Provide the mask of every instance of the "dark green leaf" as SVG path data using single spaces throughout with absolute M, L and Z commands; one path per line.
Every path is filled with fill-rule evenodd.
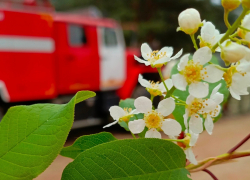
M 0 179 L 5 180 L 30 180 L 36 177 L 48 167 L 57 156 L 65 142 L 74 120 L 74 110 L 75 104 L 91 97 L 95 96 L 95 92 L 83 91 L 76 94 L 69 103 L 61 105 L 55 104 L 39 104 L 28 106 L 17 106 L 10 108 L 0 124 Z
M 60 154 L 60 155 L 74 159 L 81 153 L 86 150 L 103 143 L 106 143 L 112 141 L 117 140 L 111 133 L 105 132 L 101 132 L 101 133 L 90 135 L 82 136 L 77 139 L 74 143 L 73 145 L 63 148 Z
M 185 169 L 186 159 L 184 152 L 180 147 L 173 143 L 165 140 L 157 139 L 146 139 L 130 139 L 113 141 L 108 143 L 101 144 L 85 151 L 79 155 L 76 159 L 65 168 L 62 176 L 62 180 L 83 180 L 81 179 L 89 180 L 124 179 L 134 180 L 141 179 L 176 180 L 190 180 L 187 176 L 190 173 Z

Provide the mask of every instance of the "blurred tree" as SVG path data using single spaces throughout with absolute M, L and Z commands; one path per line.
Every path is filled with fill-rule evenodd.
M 127 24 L 136 26 L 138 37 L 140 42 L 148 42 L 156 48 L 159 48 L 156 46 L 171 46 L 175 47 L 176 51 L 183 47 L 186 52 L 194 49 L 193 48 L 191 43 L 190 37 L 182 32 L 176 32 L 178 25 L 178 16 L 180 12 L 186 9 L 191 7 L 195 8 L 200 12 L 202 21 L 204 18 L 208 21 L 212 21 L 221 32 L 225 32 L 226 28 L 223 22 L 223 10 L 222 6 L 217 6 L 213 4 L 210 0 L 83 0 L 51 0 L 57 11 L 63 11 L 81 7 L 95 6 L 100 9 L 105 17 L 113 18 L 119 21 L 123 24 Z M 129 36 L 129 33 L 124 34 Z

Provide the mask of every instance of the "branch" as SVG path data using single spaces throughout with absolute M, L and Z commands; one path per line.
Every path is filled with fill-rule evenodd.
M 216 157 L 212 157 L 199 162 L 197 165 L 189 164 L 191 165 L 186 166 L 186 169 L 190 171 L 188 172 L 196 172 L 201 171 L 211 166 L 223 163 L 230 160 L 242 157 L 250 156 L 250 150 L 247 151 L 237 152 L 223 154 Z
M 214 180 L 218 180 L 218 179 L 212 172 L 207 169 L 203 169 L 203 171 L 209 174 Z
M 241 146 L 249 139 L 250 139 L 250 134 L 248 134 L 244 139 L 231 149 L 227 152 L 229 153 L 233 153 L 235 151 Z

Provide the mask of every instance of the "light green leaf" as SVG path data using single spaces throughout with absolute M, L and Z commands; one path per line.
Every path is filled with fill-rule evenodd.
M 209 83 L 209 95 L 206 97 L 209 98 L 211 94 L 213 89 L 219 84 L 221 83 L 221 87 L 219 90 L 220 93 L 224 94 L 224 100 L 222 104 L 221 103 L 222 107 L 226 102 L 228 98 L 229 94 L 226 84 L 224 80 L 220 80 L 219 82 L 213 83 Z M 173 110 L 173 114 L 176 120 L 181 124 L 183 132 L 185 129 L 185 128 L 183 116 L 185 113 L 185 107 L 181 105 L 177 105 L 174 111 Z M 186 101 L 186 98 L 189 96 L 188 87 L 186 91 L 181 91 L 177 89 L 174 91 L 173 95 L 177 96 L 180 99 L 184 101 Z M 179 73 L 178 69 L 177 71 L 178 62 L 173 68 L 171 72 L 171 75 Z M 214 55 L 211 60 L 211 62 L 215 64 L 219 64 L 218 61 L 218 60 Z M 221 116 L 221 112 L 217 117 L 214 118 L 214 122 L 218 121 L 218 120 Z
M 101 133 L 90 135 L 82 136 L 80 137 L 75 141 L 73 145 L 66 147 L 62 149 L 60 155 L 74 159 L 81 153 L 86 150 L 103 143 L 111 142 L 112 141 L 117 140 L 111 133 L 105 132 L 101 132 Z
M 135 99 L 129 98 L 125 99 L 127 100 L 122 100 L 119 102 L 119 106 L 122 108 L 128 108 L 135 109 L 134 102 Z M 139 114 L 134 115 L 134 117 L 130 118 L 130 121 L 134 121 L 136 119 L 143 119 L 144 115 L 141 113 Z M 120 126 L 127 130 L 128 132 L 129 130 L 128 126 L 126 122 L 119 122 Z
M 30 180 L 36 177 L 47 168 L 58 155 L 65 142 L 74 120 L 74 112 L 75 104 L 91 97 L 95 96 L 95 92 L 85 91 L 81 91 L 76 94 L 69 103 L 61 105 L 55 104 L 37 104 L 29 106 L 17 106 L 10 108 L 0 124 L 0 179 L 7 180 Z
M 78 157 L 63 170 L 62 180 L 93 180 L 119 179 L 127 180 L 125 179 L 133 180 L 142 179 L 175 180 L 190 180 L 186 175 L 190 173 L 185 169 L 186 159 L 185 155 L 182 149 L 174 143 L 160 139 L 130 139 L 113 141 L 111 142 L 98 145 L 81 153 Z

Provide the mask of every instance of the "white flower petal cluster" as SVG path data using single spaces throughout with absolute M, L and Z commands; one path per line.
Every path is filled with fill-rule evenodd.
M 173 48 L 171 47 L 164 47 L 159 51 L 152 51 L 152 50 L 147 43 L 143 43 L 141 46 L 141 53 L 144 60 L 139 58 L 136 56 L 134 56 L 135 60 L 136 60 L 141 63 L 145 64 L 146 66 L 150 65 L 153 67 L 159 68 L 163 66 L 165 64 L 171 60 L 173 60 L 179 58 L 182 54 L 182 48 L 175 56 L 171 57 L 173 54 Z
M 238 28 L 237 32 L 238 36 L 245 40 L 250 41 L 250 32 L 247 31 L 240 28 Z M 249 14 L 247 15 L 246 15 L 242 21 L 241 26 L 247 29 L 250 29 L 250 14 Z
M 197 32 L 197 31 L 202 24 L 199 12 L 195 9 L 194 8 L 190 8 L 181 12 L 178 17 L 179 27 L 178 26 L 177 31 L 181 30 L 187 34 L 191 35 Z
M 188 96 L 186 100 L 186 106 L 185 113 L 183 116 L 185 125 L 187 130 L 192 132 L 198 134 L 202 132 L 203 130 L 203 121 L 202 116 L 205 120 L 205 127 L 208 133 L 212 135 L 213 125 L 213 119 L 211 118 L 218 116 L 220 111 L 220 103 L 223 101 L 224 95 L 218 92 L 218 91 L 221 86 L 221 84 L 220 84 L 214 88 L 211 95 L 209 99 L 207 99 L 197 98 L 191 95 Z
M 120 121 L 123 121 L 128 122 L 131 117 L 133 117 L 134 114 L 139 114 L 139 112 L 137 112 L 134 108 L 134 110 L 126 108 L 122 109 L 121 107 L 117 106 L 113 106 L 109 109 L 111 117 L 115 120 L 115 121 L 109 124 L 108 124 L 102 128 L 104 128 L 109 127 L 116 124 Z
M 203 21 L 203 26 L 201 28 L 201 34 L 199 38 L 200 40 L 200 47 L 208 46 L 210 49 L 221 39 L 224 34 L 220 34 L 219 32 L 212 23 L 208 21 L 208 22 Z M 216 51 L 220 51 L 219 47 L 218 49 L 217 47 Z
M 195 146 L 196 143 L 198 139 L 199 135 L 199 134 L 194 133 L 191 131 L 188 133 L 186 133 L 186 139 L 188 140 L 186 146 L 187 146 L 184 150 L 185 155 L 186 153 L 186 158 L 193 164 L 195 165 L 198 164 L 194 154 L 192 150 L 192 147 Z
M 151 100 L 146 97 L 141 96 L 137 98 L 134 103 L 135 106 L 137 111 L 141 113 L 144 113 L 144 118 L 142 119 L 131 121 L 127 124 L 130 130 L 133 134 L 137 134 L 142 132 L 146 126 L 148 130 L 145 135 L 146 138 L 161 138 L 161 133 L 157 130 L 163 130 L 164 133 L 168 135 L 174 136 L 178 136 L 181 132 L 182 129 L 181 126 L 176 120 L 172 119 L 164 119 L 164 116 L 167 116 L 172 113 L 175 108 L 175 103 L 173 99 L 172 98 L 168 98 L 163 100 L 158 104 L 158 108 L 154 110 L 152 110 L 152 104 Z
M 238 62 L 234 64 L 233 63 L 229 69 L 224 73 L 223 77 L 227 84 L 227 86 L 233 98 L 239 100 L 242 98 L 239 96 L 244 95 L 248 95 L 249 93 L 247 90 L 250 85 L 250 62 L 249 62 L 245 59 L 243 59 Z
M 229 40 L 222 44 L 221 51 L 221 57 L 226 64 L 227 65 L 229 65 L 231 63 L 237 62 L 247 56 L 247 58 L 250 54 L 250 50 L 246 47 L 242 45 L 236 43 Z
M 210 48 L 206 47 L 206 46 L 199 49 L 194 53 L 193 58 L 192 60 L 189 60 L 189 54 L 184 55 L 180 60 L 180 64 L 179 62 L 178 67 L 179 74 L 174 74 L 172 77 L 173 83 L 176 88 L 180 90 L 185 91 L 187 86 L 189 86 L 189 93 L 193 96 L 198 98 L 202 98 L 207 96 L 208 94 L 209 86 L 206 82 L 213 83 L 217 82 L 217 81 L 221 80 L 222 77 L 224 72 L 213 65 L 209 65 L 205 66 L 204 65 L 209 62 L 212 57 L 212 53 L 210 49 Z
M 165 92 L 166 94 L 166 88 L 164 86 L 163 82 L 160 83 L 156 82 L 156 83 L 151 81 L 147 81 L 145 78 L 144 80 L 141 74 L 139 74 L 138 80 L 141 86 L 145 87 L 148 92 L 153 96 L 162 96 L 163 94 L 163 97 Z M 165 83 L 168 89 L 170 90 L 173 86 L 172 80 L 171 79 L 167 79 L 166 81 L 165 79 Z

